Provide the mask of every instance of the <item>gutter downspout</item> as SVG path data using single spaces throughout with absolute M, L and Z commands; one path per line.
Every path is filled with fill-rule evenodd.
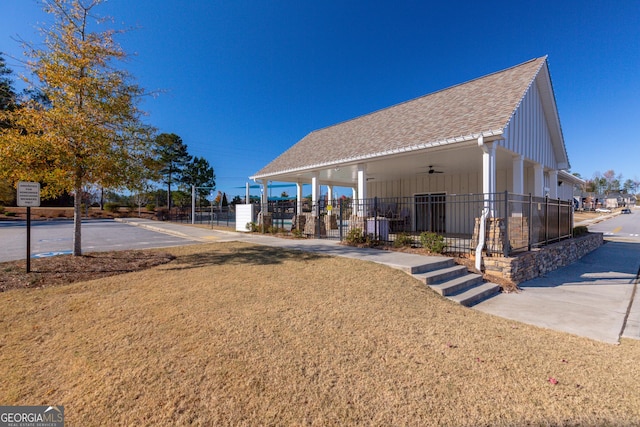
M 486 220 L 489 215 L 489 208 L 484 206 L 483 211 L 480 220 L 480 227 L 479 231 L 478 244 L 476 248 L 475 261 L 475 267 L 477 271 L 481 271 L 482 263 L 482 251 L 484 247 L 485 243 L 486 233 Z

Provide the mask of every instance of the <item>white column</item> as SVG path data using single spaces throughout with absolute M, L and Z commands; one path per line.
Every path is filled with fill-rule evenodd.
M 494 195 L 496 188 L 496 161 L 495 156 L 496 150 L 494 142 L 484 142 L 484 138 L 481 134 L 478 139 L 478 146 L 482 149 L 483 155 L 482 161 L 483 167 L 482 171 L 484 202 L 484 207 L 482 215 L 480 219 L 480 224 L 478 238 L 478 244 L 476 248 L 476 256 L 475 265 L 477 270 L 481 270 L 482 260 L 482 250 L 485 244 L 486 228 L 486 222 L 487 218 L 494 217 Z
M 358 211 L 358 196 L 357 189 L 358 188 L 354 187 L 352 189 L 352 211 L 353 215 L 357 215 Z
M 544 172 L 542 164 L 534 164 L 534 196 L 539 197 L 544 197 Z
M 518 194 L 524 194 L 524 169 L 523 156 L 520 155 L 513 158 L 513 193 Z
M 262 204 L 267 204 L 268 202 L 268 180 L 262 180 L 262 195 L 261 200 Z
M 485 195 L 485 207 L 488 207 L 490 212 L 490 217 L 494 217 L 493 195 L 496 190 L 496 161 L 495 157 L 496 149 L 494 142 L 486 142 L 482 141 L 481 147 L 483 151 L 483 192 Z
M 558 197 L 558 171 L 556 170 L 552 170 L 548 172 L 549 178 L 549 197 L 553 199 L 559 198 Z
M 249 204 L 250 202 L 250 185 L 247 181 L 245 188 L 245 204 Z
M 320 194 L 319 183 L 319 176 L 318 172 L 314 172 L 312 175 L 312 215 L 316 215 L 317 208 L 319 195 Z
M 264 227 L 265 223 L 264 218 L 265 216 L 268 212 L 268 180 L 262 180 L 262 186 L 261 205 L 260 224 Z
M 303 185 L 301 182 L 297 182 L 296 185 L 296 195 L 297 209 L 297 213 L 298 215 L 302 214 L 303 193 Z
M 366 173 L 366 165 L 360 164 L 358 165 L 357 176 L 358 184 L 357 188 L 358 196 L 358 201 L 359 199 L 358 206 L 359 206 L 358 213 L 359 216 L 365 216 L 365 208 L 364 204 L 367 197 L 366 190 L 366 182 L 367 178 Z
M 512 169 L 513 175 L 513 193 L 518 194 L 524 194 L 524 167 L 523 156 L 519 155 L 513 157 L 513 165 Z M 522 204 L 518 203 L 514 203 L 511 207 L 511 215 L 515 217 L 522 217 Z
M 336 207 L 333 202 L 333 186 L 328 184 L 327 189 L 327 214 L 331 215 L 332 214 L 339 214 L 339 209 L 336 209 Z

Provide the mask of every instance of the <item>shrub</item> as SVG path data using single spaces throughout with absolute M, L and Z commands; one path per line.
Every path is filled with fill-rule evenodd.
M 272 225 L 273 226 L 268 227 L 267 232 L 271 234 L 277 234 L 284 231 L 284 230 Z
M 0 206 L 0 214 L 4 214 L 5 210 L 5 207 L 1 205 Z
M 354 245 L 366 243 L 367 239 L 362 230 L 363 229 L 357 228 L 351 228 L 353 229 L 349 230 L 345 238 L 346 243 L 350 245 Z
M 109 212 L 113 213 L 117 213 L 119 210 L 119 204 L 113 202 L 109 202 L 104 205 L 104 209 Z
M 431 232 L 424 232 L 420 234 L 420 241 L 423 247 L 433 253 L 437 253 L 439 254 L 443 253 L 446 247 L 446 243 L 444 241 L 444 237 L 435 233 Z
M 6 211 L 8 212 L 4 212 L 4 215 L 8 217 L 12 217 L 16 216 L 16 213 L 14 212 Z
M 349 245 L 354 246 L 363 245 L 367 247 L 374 247 L 379 246 L 383 243 L 379 240 L 373 240 L 373 234 L 364 234 L 361 228 L 352 228 L 347 234 L 345 238 L 345 242 Z
M 575 237 L 579 237 L 584 235 L 589 234 L 589 232 L 587 226 L 577 226 L 573 228 L 573 236 Z
M 147 211 L 152 212 L 154 211 L 156 206 L 155 205 L 150 203 L 151 204 L 147 204 L 145 208 L 146 208 Z
M 291 230 L 291 234 L 296 238 L 303 238 L 305 237 L 303 231 L 295 228 Z
M 413 242 L 413 240 L 412 236 L 407 233 L 401 233 L 397 234 L 396 238 L 393 243 L 393 246 L 397 248 L 404 247 L 412 246 Z

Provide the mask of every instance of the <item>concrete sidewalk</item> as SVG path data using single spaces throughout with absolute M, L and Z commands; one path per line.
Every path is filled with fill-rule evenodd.
M 275 247 L 318 253 L 333 256 L 338 256 L 363 260 L 382 264 L 411 273 L 415 267 L 431 262 L 440 262 L 443 257 L 435 256 L 426 256 L 367 248 L 358 248 L 342 245 L 337 240 L 319 239 L 286 239 L 254 233 L 244 233 L 211 229 L 184 224 L 180 224 L 133 218 L 125 218 L 117 221 L 173 235 L 203 242 L 212 242 L 239 241 Z
M 636 292 L 640 262 L 640 245 L 620 242 L 609 242 L 572 265 L 557 270 L 543 277 L 519 284 L 523 292 L 510 294 L 501 294 L 477 304 L 472 308 L 494 315 L 550 329 L 569 333 L 609 343 L 618 343 L 620 337 L 640 339 L 640 292 Z M 215 230 L 195 226 L 139 219 L 125 219 L 121 222 L 204 242 L 242 241 L 257 244 L 359 259 L 384 264 L 410 273 L 415 266 L 423 265 L 427 262 L 438 262 L 441 258 L 374 249 L 358 248 L 341 245 L 335 240 L 310 239 L 306 240 L 285 239 L 264 235 Z
M 637 286 L 637 274 L 640 261 L 640 245 L 636 244 L 616 242 L 607 242 L 602 246 L 571 265 L 558 269 L 544 276 L 520 284 L 521 292 L 510 294 L 500 294 L 490 299 L 477 304 L 474 308 L 487 313 L 554 330 L 566 332 L 610 343 L 618 343 L 620 337 L 640 339 L 640 293 L 635 291 Z

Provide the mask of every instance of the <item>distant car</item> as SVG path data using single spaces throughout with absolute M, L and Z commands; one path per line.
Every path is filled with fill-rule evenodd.
M 611 213 L 611 210 L 610 209 L 602 208 L 598 208 L 594 211 L 600 213 Z
M 630 208 L 623 208 L 621 211 L 622 214 L 630 214 L 632 213 Z

